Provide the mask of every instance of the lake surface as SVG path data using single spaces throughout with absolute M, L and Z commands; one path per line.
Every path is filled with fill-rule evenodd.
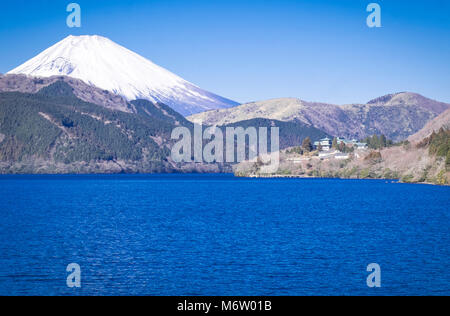
M 373 180 L 290 179 L 241 179 L 228 175 L 116 175 L 112 176 L 0 176 L 0 295 L 343 295 L 450 295 L 450 187 L 404 184 Z M 371 262 L 381 265 L 382 288 L 370 288 L 366 286 L 367 267 Z M 81 266 L 81 288 L 68 288 L 66 266 L 74 262 Z

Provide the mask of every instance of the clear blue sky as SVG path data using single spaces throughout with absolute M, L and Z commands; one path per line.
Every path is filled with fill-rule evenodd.
M 7 72 L 68 35 L 96 34 L 105 36 L 153 61 L 203 88 L 240 102 L 244 102 L 281 97 L 298 97 L 305 100 L 329 102 L 338 104 L 366 102 L 371 99 L 389 93 L 403 91 L 417 92 L 429 97 L 450 103 L 450 0 L 409 1 L 403 0 L 375 0 L 371 1 L 349 0 L 300 1 L 276 0 L 257 1 L 243 0 L 162 0 L 158 1 L 78 0 L 71 1 L 57 0 L 1 1 L 0 8 L 0 73 Z M 66 6 L 71 2 L 80 3 L 82 10 L 82 29 L 71 29 L 66 26 Z M 366 26 L 366 7 L 371 2 L 380 3 L 382 10 L 382 28 L 371 29 Z

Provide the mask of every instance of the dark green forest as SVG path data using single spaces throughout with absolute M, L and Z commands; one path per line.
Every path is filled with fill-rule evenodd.
M 70 86 L 64 82 L 60 81 L 43 89 L 38 94 L 25 94 L 16 92 L 6 93 L 0 93 L 0 132 L 6 136 L 0 146 L 0 161 L 20 161 L 30 157 L 50 159 L 68 164 L 78 161 L 115 160 L 126 160 L 137 161 L 143 159 L 145 153 L 149 161 L 163 161 L 169 154 L 169 149 L 161 147 L 153 141 L 151 137 L 162 137 L 168 140 L 175 123 L 159 109 L 162 105 L 158 107 L 147 101 L 134 101 L 136 107 L 140 113 L 128 113 L 109 110 L 97 105 L 85 102 L 75 97 Z M 164 110 L 172 114 L 178 120 L 184 119 L 164 106 Z

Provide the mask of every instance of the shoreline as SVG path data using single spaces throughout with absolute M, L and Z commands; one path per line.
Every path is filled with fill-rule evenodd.
M 236 175 L 235 173 L 235 177 L 241 178 L 254 179 L 258 178 L 261 179 L 325 179 L 348 180 L 372 180 L 385 181 L 390 183 L 405 184 L 416 184 L 427 185 L 447 187 L 450 185 L 446 184 L 442 185 L 428 182 L 404 182 L 399 179 L 375 178 L 353 178 L 331 177 L 317 177 L 297 175 L 283 175 L 279 174 L 269 175 Z
M 280 174 L 262 175 L 238 175 L 234 173 L 220 172 L 215 173 L 213 172 L 173 172 L 169 173 L 47 173 L 6 173 L 0 174 L 0 181 L 2 178 L 15 177 L 37 177 L 41 176 L 48 177 L 74 177 L 78 176 L 83 177 L 96 176 L 100 177 L 117 176 L 184 176 L 182 175 L 190 176 L 224 176 L 226 175 L 234 178 L 247 179 L 317 179 L 340 180 L 372 180 L 385 181 L 386 183 L 397 184 L 417 184 L 437 186 L 448 187 L 449 185 L 443 185 L 425 182 L 402 182 L 401 179 L 368 178 L 352 178 L 330 177 L 319 177 L 296 175 L 284 175 Z

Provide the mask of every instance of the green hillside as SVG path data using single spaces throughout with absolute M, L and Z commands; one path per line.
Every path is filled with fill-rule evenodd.
M 4 134 L 0 147 L 1 173 L 27 172 L 34 173 L 35 161 L 46 161 L 42 167 L 42 172 L 58 172 L 57 167 L 72 172 L 77 172 L 75 163 L 106 162 L 124 162 L 125 172 L 129 163 L 139 171 L 151 172 L 158 171 L 166 171 L 171 168 L 166 161 L 171 151 L 164 145 L 170 138 L 170 134 L 175 125 L 175 121 L 179 121 L 183 124 L 190 124 L 180 115 L 163 105 L 155 105 L 148 101 L 140 100 L 132 103 L 136 108 L 137 114 L 109 110 L 97 105 L 84 102 L 75 97 L 70 86 L 61 80 L 35 94 L 27 94 L 15 92 L 7 93 L 0 93 L 0 134 Z M 159 139 L 159 145 L 154 139 Z
M 270 140 L 270 131 L 271 127 L 279 127 L 280 145 L 280 149 L 283 149 L 291 147 L 300 146 L 305 138 L 309 137 L 313 142 L 325 137 L 331 137 L 328 134 L 316 128 L 297 121 L 287 122 L 258 118 L 256 119 L 252 119 L 226 125 L 222 127 L 225 131 L 225 127 L 244 127 L 242 128 L 254 127 L 258 128 L 263 127 L 267 127 L 268 131 L 268 140 Z

